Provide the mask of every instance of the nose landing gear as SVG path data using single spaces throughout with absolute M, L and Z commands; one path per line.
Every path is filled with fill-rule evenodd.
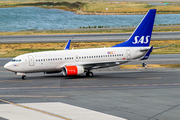
M 22 78 L 22 80 L 26 80 L 27 79 L 26 75 L 23 75 Z
M 22 76 L 22 80 L 26 80 L 27 79 L 25 73 L 14 73 L 17 75 Z

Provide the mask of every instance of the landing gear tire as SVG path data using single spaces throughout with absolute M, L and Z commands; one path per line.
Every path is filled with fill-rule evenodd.
M 89 77 L 93 77 L 93 72 L 86 72 L 86 76 Z
M 25 75 L 23 75 L 22 78 L 22 80 L 26 80 L 27 79 Z

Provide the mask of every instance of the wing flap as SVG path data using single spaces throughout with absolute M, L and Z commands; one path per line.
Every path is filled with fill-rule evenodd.
M 97 62 L 99 63 L 95 62 L 86 63 L 82 62 L 78 62 L 74 64 L 66 64 L 58 66 L 55 68 L 61 70 L 62 69 L 66 66 L 73 65 L 79 66 L 83 66 L 85 70 L 86 69 L 93 69 L 102 68 L 114 66 L 129 62 L 131 61 L 129 60 L 118 60 L 116 61 L 110 61 L 112 62 L 107 61 Z

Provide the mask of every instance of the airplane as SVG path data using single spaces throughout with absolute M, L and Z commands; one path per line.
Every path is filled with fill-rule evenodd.
M 151 38 L 154 22 L 156 13 L 156 9 L 150 9 L 132 34 L 129 38 L 129 39 L 122 43 L 106 48 L 101 48 L 81 49 L 69 50 L 69 48 L 71 40 L 67 44 L 64 50 L 51 51 L 37 52 L 24 54 L 16 57 L 11 61 L 5 64 L 4 68 L 10 71 L 15 73 L 17 75 L 21 75 L 23 80 L 27 79 L 26 78 L 26 73 L 30 73 L 43 72 L 46 74 L 57 73 L 62 73 L 64 77 L 65 76 L 74 76 L 79 75 L 86 74 L 87 77 L 92 77 L 94 72 L 90 71 L 94 69 L 110 67 L 119 65 L 135 60 L 139 59 L 142 60 L 148 59 L 149 56 L 153 49 L 153 47 L 149 46 Z

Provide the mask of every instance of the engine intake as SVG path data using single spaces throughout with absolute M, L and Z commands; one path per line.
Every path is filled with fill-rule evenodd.
M 82 66 L 78 66 L 72 65 L 70 66 L 66 66 L 64 67 L 62 72 L 64 76 L 68 76 L 79 75 L 84 73 L 84 68 Z

